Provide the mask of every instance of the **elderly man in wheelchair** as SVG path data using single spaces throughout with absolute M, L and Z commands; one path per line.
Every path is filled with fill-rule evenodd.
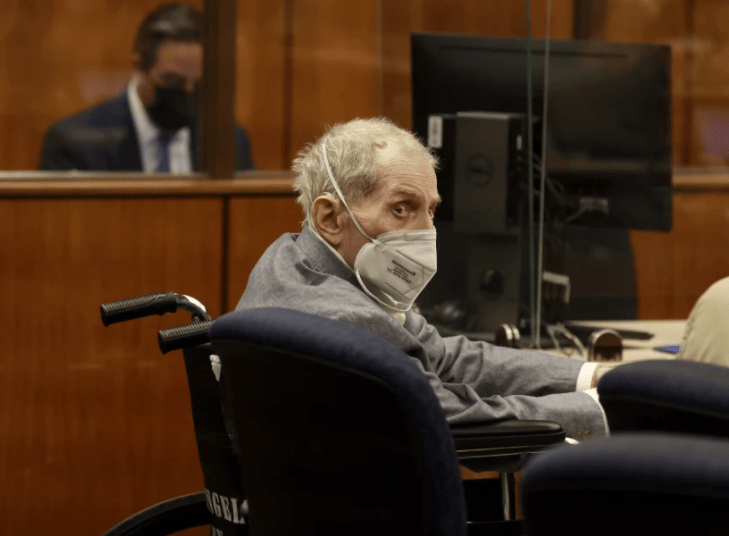
M 411 307 L 436 270 L 436 238 L 432 218 L 439 202 L 433 155 L 413 135 L 380 118 L 336 125 L 295 160 L 296 188 L 306 218 L 301 234 L 285 234 L 269 247 L 251 273 L 247 288 L 234 311 L 213 322 L 200 304 L 171 293 L 119 306 L 116 321 L 150 314 L 185 308 L 195 315 L 195 324 L 159 333 L 162 351 L 184 348 L 199 455 L 207 492 L 158 506 L 122 522 L 109 535 L 163 534 L 210 522 L 214 534 L 246 534 L 255 528 L 265 534 L 453 534 L 478 533 L 464 489 L 457 466 L 500 473 L 504 526 L 487 523 L 486 534 L 517 534 L 524 528 L 514 523 L 513 482 L 509 475 L 520 470 L 530 454 L 564 443 L 565 438 L 598 440 L 608 434 L 608 420 L 595 388 L 609 367 L 533 351 L 499 347 L 460 336 L 444 337 Z M 691 433 L 724 429 L 729 411 L 721 385 L 729 382 L 728 371 L 690 369 L 679 372 L 695 382 L 676 403 L 676 375 L 650 365 L 651 371 L 625 368 L 627 382 L 616 378 L 605 390 L 615 415 L 613 422 L 628 430 L 661 430 L 667 406 L 677 415 L 671 422 L 702 424 Z M 604 452 L 594 449 L 598 476 L 584 481 L 595 487 L 611 475 L 600 461 L 609 454 L 609 444 Z M 683 451 L 715 448 L 720 465 L 726 446 L 684 445 L 673 456 L 680 463 Z M 639 438 L 617 446 L 629 454 L 654 440 Z M 545 480 L 538 480 L 538 491 L 555 485 L 548 466 Z M 694 393 L 717 392 L 705 408 Z M 673 441 L 658 438 L 654 443 L 668 452 Z M 636 392 L 647 384 L 653 389 L 647 398 Z M 137 310 L 124 318 L 123 309 Z
M 577 439 L 606 434 L 606 423 L 594 389 L 603 370 L 596 364 L 531 351 L 498 347 L 482 342 L 471 341 L 462 336 L 441 337 L 436 329 L 410 307 L 436 272 L 436 232 L 432 219 L 439 203 L 434 157 L 412 134 L 383 119 L 367 119 L 334 126 L 321 139 L 300 153 L 293 166 L 297 174 L 295 185 L 306 219 L 301 233 L 281 236 L 264 254 L 251 273 L 247 288 L 235 309 L 239 310 L 266 307 L 288 308 L 357 325 L 372 332 L 405 351 L 425 375 L 438 398 L 450 424 L 479 423 L 513 419 L 549 420 L 561 424 L 569 436 Z

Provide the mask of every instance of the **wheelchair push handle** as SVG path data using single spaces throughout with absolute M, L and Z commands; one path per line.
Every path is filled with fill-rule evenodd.
M 163 292 L 107 303 L 100 306 L 103 325 L 107 326 L 111 324 L 144 317 L 154 315 L 163 315 L 167 313 L 173 313 L 181 309 L 190 312 L 193 317 L 193 321 L 207 321 L 212 319 L 204 305 L 193 297 L 172 292 Z
M 160 351 L 165 354 L 171 351 L 182 349 L 203 344 L 209 342 L 208 329 L 213 322 L 209 320 L 207 321 L 197 322 L 182 326 L 170 328 L 159 331 L 158 336 L 158 340 Z
M 100 306 L 102 322 L 106 326 L 116 323 L 148 316 L 156 314 L 160 316 L 169 313 L 176 312 L 178 308 L 176 293 L 172 292 L 163 292 L 106 303 Z

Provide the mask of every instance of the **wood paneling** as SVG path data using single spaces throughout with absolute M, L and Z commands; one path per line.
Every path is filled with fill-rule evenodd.
M 672 48 L 672 136 L 674 165 L 694 165 L 689 159 L 689 151 L 688 147 L 691 142 L 691 80 L 689 74 L 694 49 L 688 35 L 687 20 L 691 14 L 687 9 L 687 2 L 683 0 L 667 0 L 658 3 L 642 2 L 635 2 L 631 0 L 612 0 L 608 2 L 604 28 L 595 28 L 596 36 L 589 36 L 613 42 L 670 44 Z
M 234 114 L 237 121 L 249 130 L 253 155 L 259 169 L 288 169 L 293 157 L 303 145 L 322 133 L 326 125 L 360 116 L 378 115 L 379 110 L 378 93 L 377 2 L 340 2 L 333 0 L 305 0 L 294 2 L 249 1 L 237 0 L 236 66 L 231 66 L 235 73 L 236 88 Z M 80 4 L 74 0 L 7 0 L 3 5 L 3 19 L 0 23 L 0 78 L 14 82 L 0 86 L 0 169 L 36 169 L 44 133 L 53 122 L 94 105 L 123 91 L 131 73 L 131 45 L 137 28 L 145 15 L 166 0 L 136 0 L 120 3 L 107 0 Z M 191 4 L 202 7 L 204 0 L 192 0 Z
M 327 125 L 357 117 L 384 114 L 406 127 L 411 122 L 408 36 L 411 31 L 436 31 L 490 35 L 525 35 L 525 3 L 494 0 L 380 0 L 381 16 L 378 22 L 378 2 L 339 2 L 334 0 L 256 1 L 237 0 L 235 119 L 249 129 L 254 157 L 260 169 L 286 169 L 302 145 L 317 138 Z M 35 169 L 43 134 L 53 122 L 122 92 L 131 72 L 131 42 L 142 17 L 167 0 L 81 3 L 71 0 L 4 0 L 0 32 L 0 78 L 12 82 L 0 86 L 0 169 Z M 720 23 L 729 15 L 726 3 L 713 0 L 638 2 L 630 0 L 590 0 L 605 7 L 588 37 L 613 41 L 669 43 L 673 46 L 673 139 L 676 165 L 726 165 L 724 154 L 706 148 L 706 123 L 719 123 L 719 130 L 729 124 L 729 97 L 726 29 Z M 573 0 L 553 0 L 550 35 L 554 38 L 571 38 L 574 17 Z M 532 1 L 532 36 L 544 36 L 546 0 Z M 191 0 L 192 4 L 202 8 L 203 0 Z
M 163 357 L 157 346 L 157 330 L 190 321 L 186 313 L 144 319 L 104 328 L 99 317 L 100 303 L 168 289 L 192 295 L 205 303 L 215 316 L 220 310 L 222 200 L 0 200 L 0 246 L 4 254 L 0 263 L 0 327 L 0 427 L 3 439 L 0 443 L 0 516 L 3 534 L 101 534 L 126 517 L 161 500 L 204 489 L 195 444 L 183 361 L 179 351 Z
M 443 32 L 463 34 L 499 36 L 526 36 L 526 8 L 524 2 L 503 2 L 496 0 L 481 1 L 461 0 L 446 2 L 438 0 L 383 0 L 382 31 L 383 47 L 383 113 L 404 128 L 412 128 L 411 70 L 410 61 L 410 33 L 415 32 Z M 552 4 L 550 20 L 550 37 L 556 39 L 570 38 L 572 33 L 573 8 L 571 0 L 554 0 Z M 546 25 L 546 0 L 532 2 L 531 36 L 544 38 Z
M 228 276 L 227 301 L 229 310 L 234 309 L 247 286 L 249 274 L 261 256 L 270 245 L 283 234 L 288 232 L 297 233 L 301 231 L 301 223 L 304 219 L 303 212 L 293 196 L 289 197 L 268 198 L 256 197 L 231 199 L 229 207 L 228 258 Z
M 687 318 L 696 300 L 714 282 L 729 275 L 729 250 L 723 246 L 723 238 L 729 235 L 729 192 L 724 191 L 711 193 L 698 192 L 678 192 L 674 193 L 673 230 L 668 233 L 657 233 L 632 230 L 631 237 L 634 251 L 639 302 L 639 319 L 682 319 Z
M 79 2 L 75 0 L 3 0 L 0 19 L 0 81 L 0 137 L 0 170 L 37 169 L 43 134 L 53 122 L 115 96 L 125 88 L 130 76 L 132 64 L 132 42 L 137 29 L 146 14 L 168 0 L 144 0 Z M 189 0 L 191 5 L 202 7 L 202 0 Z
M 729 18 L 729 3 L 713 0 L 695 0 L 691 2 L 694 7 L 693 14 L 695 40 L 692 44 L 694 55 L 691 74 L 694 88 L 693 94 L 697 97 L 724 98 L 725 102 L 729 100 L 729 29 L 725 23 Z
M 201 81 L 201 95 L 199 112 L 201 140 L 201 169 L 208 172 L 211 177 L 218 179 L 232 176 L 236 169 L 235 121 L 233 112 L 235 104 L 235 70 L 230 67 L 235 66 L 236 38 L 237 29 L 236 20 L 236 1 L 204 0 L 203 45 L 205 52 L 203 59 L 203 77 Z
M 290 168 L 287 139 L 290 133 L 285 114 L 286 101 L 289 97 L 286 87 L 288 81 L 285 77 L 286 37 L 285 15 L 292 2 L 261 0 L 238 0 L 237 16 L 236 90 L 235 114 L 238 123 L 245 126 L 250 136 L 252 152 L 257 169 L 264 170 L 286 169 Z
M 236 179 L 214 179 L 192 178 L 166 175 L 155 178 L 140 174 L 136 176 L 120 174 L 114 174 L 116 178 L 92 176 L 88 179 L 83 175 L 72 178 L 52 172 L 45 172 L 36 174 L 17 172 L 10 174 L 0 173 L 0 198 L 5 197 L 27 198 L 34 197 L 99 197 L 132 196 L 138 197 L 153 196 L 162 196 L 199 197 L 213 195 L 267 195 L 288 194 L 292 192 L 293 173 L 247 173 Z
M 137 197 L 154 196 L 196 197 L 209 196 L 271 196 L 291 194 L 295 174 L 291 172 L 263 172 L 241 173 L 234 179 L 205 179 L 198 177 L 158 176 L 154 178 L 143 175 L 109 174 L 97 175 L 85 174 L 80 177 L 70 179 L 53 172 L 0 172 L 0 198 L 46 198 L 71 197 L 75 198 L 129 196 Z M 700 170 L 676 170 L 673 174 L 673 187 L 676 192 L 696 191 L 715 192 L 729 191 L 729 172 L 704 172 Z
M 693 61 L 690 66 L 690 74 L 692 82 L 691 133 L 689 152 L 690 164 L 702 166 L 729 166 L 729 31 L 726 26 L 725 22 L 729 16 L 729 5 L 725 2 L 699 0 L 692 2 L 694 6 L 693 29 Z
M 597 36 L 610 41 L 646 43 L 666 43 L 672 46 L 674 164 L 682 166 L 725 166 L 729 161 L 729 54 L 729 33 L 723 23 L 729 15 L 729 4 L 712 0 L 667 0 L 655 3 L 626 0 L 612 0 L 608 5 L 605 28 Z
M 371 117 L 379 114 L 378 68 L 379 64 L 377 27 L 377 1 L 345 2 L 338 0 L 301 0 L 292 3 L 292 48 L 290 150 L 287 168 L 298 152 L 306 143 L 313 142 L 324 133 L 325 127 L 359 117 Z
M 0 515 L 5 533 L 58 533 L 62 525 L 75 533 L 100 534 L 123 518 L 158 501 L 203 488 L 192 430 L 182 356 L 158 354 L 156 330 L 188 322 L 187 314 L 150 318 L 104 328 L 98 316 L 99 303 L 167 289 L 188 294 L 202 300 L 216 317 L 221 311 L 223 199 L 21 199 L 0 201 L 0 245 L 5 253 L 0 268 L 0 327 L 0 423 L 5 439 L 0 450 L 0 478 L 6 491 L 0 495 Z M 729 255 L 715 239 L 729 233 L 729 190 L 725 186 L 711 191 L 681 189 L 675 194 L 674 231 L 666 233 L 633 232 L 641 318 L 684 318 L 706 287 L 729 273 Z M 227 307 L 233 309 L 246 286 L 249 273 L 266 248 L 285 232 L 299 232 L 303 216 L 293 196 L 269 197 L 231 197 L 229 204 Z

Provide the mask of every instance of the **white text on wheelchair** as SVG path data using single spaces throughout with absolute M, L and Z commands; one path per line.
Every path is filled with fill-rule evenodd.
M 236 524 L 245 524 L 244 516 L 248 513 L 247 501 L 242 501 L 239 505 L 239 499 L 233 497 L 229 498 L 210 491 L 206 489 L 205 492 L 207 507 L 210 512 L 216 516 Z

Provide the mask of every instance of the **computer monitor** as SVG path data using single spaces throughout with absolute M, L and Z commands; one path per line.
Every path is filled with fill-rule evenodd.
M 672 175 L 670 47 L 666 45 L 609 43 L 596 41 L 552 40 L 549 44 L 546 171 L 548 176 L 562 186 L 567 197 L 575 201 L 582 197 L 606 199 L 609 205 L 609 214 L 589 210 L 571 223 L 604 228 L 622 228 L 669 231 L 672 224 Z M 411 38 L 412 66 L 413 129 L 421 138 L 427 139 L 429 117 L 435 114 L 454 114 L 459 111 L 527 114 L 527 39 L 423 33 L 414 33 Z M 545 40 L 532 40 L 531 71 L 534 154 L 541 156 L 545 58 Z M 452 218 L 452 184 L 444 176 L 438 185 L 444 200 L 440 219 Z
M 546 174 L 571 204 L 571 210 L 561 211 L 562 234 L 577 244 L 561 267 L 568 275 L 603 274 L 614 280 L 595 281 L 572 278 L 582 288 L 572 289 L 572 306 L 585 299 L 591 304 L 585 319 L 616 319 L 635 315 L 635 280 L 628 229 L 667 231 L 672 227 L 672 166 L 670 46 L 585 41 L 551 40 L 549 44 Z M 471 305 L 469 329 L 489 332 L 502 323 L 516 323 L 530 317 L 529 282 L 535 275 L 529 272 L 526 216 L 518 218 L 519 233 L 465 232 L 455 224 L 454 211 L 479 203 L 477 195 L 460 195 L 458 207 L 453 201 L 457 173 L 447 152 L 441 152 L 442 168 L 438 173 L 438 189 L 444 200 L 435 217 L 439 235 L 439 273 L 419 299 L 430 310 L 447 298 L 464 297 Z M 411 38 L 412 66 L 413 131 L 424 140 L 429 139 L 429 121 L 432 117 L 471 112 L 478 114 L 527 116 L 527 39 L 424 33 L 414 33 Z M 531 41 L 532 118 L 533 153 L 541 157 L 544 96 L 545 41 Z M 461 170 L 460 185 L 480 181 L 488 170 L 475 163 L 475 169 Z M 580 200 L 604 200 L 608 213 L 593 210 L 579 211 Z M 524 192 L 510 186 L 499 191 L 511 193 L 510 204 L 515 202 L 513 192 Z M 594 247 L 595 255 L 577 251 L 584 246 Z M 534 188 L 539 186 L 539 175 L 534 173 Z M 517 201 L 526 206 L 526 192 Z M 450 313 L 454 318 L 465 313 L 457 310 Z M 601 296 L 591 295 L 598 286 Z M 483 205 L 494 206 L 493 198 Z M 567 319 L 579 319 L 568 312 Z M 579 274 L 569 273 L 576 266 Z

